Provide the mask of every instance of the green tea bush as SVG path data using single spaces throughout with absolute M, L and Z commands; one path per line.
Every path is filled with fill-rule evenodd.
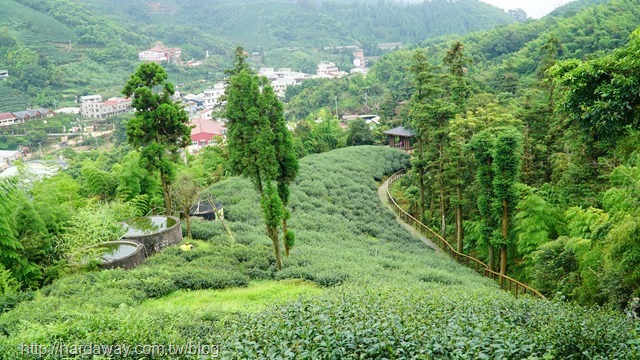
M 614 313 L 574 307 L 570 305 L 527 299 L 516 299 L 505 293 L 496 293 L 483 290 L 470 291 L 462 287 L 445 287 L 433 285 L 425 287 L 378 286 L 374 288 L 350 287 L 313 299 L 306 299 L 257 314 L 240 315 L 233 321 L 225 323 L 225 331 L 220 335 L 224 342 L 222 358 L 278 358 L 329 359 L 399 358 L 511 359 L 532 358 L 585 359 L 601 358 L 632 359 L 639 355 L 637 345 L 630 345 L 638 335 L 638 326 Z
M 526 298 L 517 299 L 499 289 L 495 283 L 426 246 L 397 223 L 394 215 L 379 199 L 375 180 L 407 166 L 408 156 L 395 149 L 363 146 L 342 149 L 302 158 L 300 173 L 291 189 L 289 228 L 296 232 L 296 245 L 284 262 L 284 269 L 276 273 L 271 240 L 266 236 L 256 193 L 249 181 L 235 178 L 222 181 L 208 190 L 216 200 L 224 203 L 227 222 L 237 242 L 232 245 L 219 222 L 200 222 L 202 237 L 189 252 L 176 247 L 168 248 L 148 259 L 136 269 L 85 273 L 67 276 L 42 289 L 31 301 L 23 301 L 0 316 L 0 359 L 17 359 L 17 344 L 33 342 L 48 344 L 58 341 L 74 343 L 207 343 L 220 344 L 221 358 L 244 359 L 360 359 L 364 358 L 545 359 L 629 359 L 640 358 L 640 325 L 612 311 Z M 216 311 L 169 313 L 143 306 L 146 299 L 159 298 L 178 290 L 220 289 L 247 285 L 252 279 L 306 279 L 325 287 L 323 294 L 269 307 L 261 312 L 230 314 Z
M 150 276 L 141 280 L 140 289 L 146 294 L 147 298 L 158 298 L 169 294 L 178 289 L 178 286 L 173 279 L 163 276 Z
M 208 240 L 214 237 L 219 236 L 224 234 L 224 229 L 220 223 L 214 224 L 210 221 L 200 219 L 192 217 L 191 220 L 191 226 L 192 238 L 202 240 Z M 184 221 L 182 224 L 182 230 L 183 236 L 186 236 L 186 225 Z
M 172 274 L 172 279 L 178 288 L 183 289 L 195 290 L 212 289 L 220 289 L 237 286 L 245 286 L 249 283 L 249 278 L 243 274 L 239 272 L 224 271 L 219 269 L 212 273 L 209 269 L 194 265 L 189 265 L 181 268 L 179 271 Z
M 18 304 L 24 301 L 32 301 L 35 297 L 35 293 L 31 291 L 27 291 L 29 292 L 24 292 L 8 293 L 0 295 L 0 314 L 12 309 Z

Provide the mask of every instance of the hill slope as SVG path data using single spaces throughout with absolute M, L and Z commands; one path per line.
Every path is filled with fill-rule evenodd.
M 413 42 L 448 33 L 462 33 L 515 22 L 513 18 L 500 9 L 476 0 L 445 1 L 438 0 L 413 4 L 401 4 L 391 1 L 341 3 L 335 2 L 293 1 L 264 0 L 218 1 L 195 0 L 187 1 L 165 0 L 160 2 L 143 0 L 129 1 L 119 0 L 113 1 L 93 0 L 84 2 L 98 13 L 113 16 L 125 26 L 136 28 L 142 27 L 150 33 L 154 33 L 154 28 L 175 24 L 202 30 L 206 28 L 207 32 L 247 46 L 268 49 L 277 47 L 342 45 L 392 41 Z
M 249 182 L 234 177 L 215 186 L 210 190 L 223 204 L 237 243 L 231 244 L 219 223 L 199 222 L 194 225 L 194 236 L 201 238 L 190 252 L 170 247 L 132 271 L 105 271 L 68 276 L 39 292 L 32 301 L 25 301 L 0 316 L 0 358 L 16 359 L 20 343 L 111 344 L 219 344 L 223 358 L 351 358 L 406 357 L 501 358 L 549 357 L 553 358 L 610 356 L 624 359 L 638 354 L 636 325 L 616 314 L 531 299 L 517 299 L 499 290 L 495 284 L 427 248 L 396 223 L 394 215 L 378 199 L 375 180 L 407 165 L 407 155 L 387 147 L 354 147 L 303 158 L 299 177 L 292 188 L 290 228 L 296 232 L 298 241 L 282 272 L 275 272 L 270 241 L 264 233 L 256 195 Z M 310 291 L 299 301 L 274 290 L 271 281 L 302 277 L 324 287 L 324 292 Z M 253 281 L 248 291 L 265 288 L 268 293 L 234 297 L 235 304 L 221 303 L 216 299 L 238 292 L 209 292 L 213 289 L 244 286 Z M 246 309 L 241 305 L 254 297 L 274 299 L 275 304 Z M 148 356 L 142 358 L 186 358 L 190 356 Z M 288 280 L 282 287 L 297 284 Z
M 223 77 L 223 69 L 228 67 L 236 44 L 241 44 L 249 50 L 260 54 L 255 60 L 260 66 L 287 67 L 312 72 L 319 61 L 334 61 L 343 69 L 351 68 L 351 51 L 326 51 L 324 47 L 350 45 L 366 47 L 369 56 L 379 52 L 377 42 L 412 42 L 451 32 L 462 33 L 516 21 L 500 10 L 475 0 L 449 1 L 440 0 L 414 5 L 403 5 L 392 2 L 358 3 L 343 4 L 330 2 L 317 4 L 312 1 L 247 0 L 243 1 L 165 0 L 159 1 L 141 0 L 89 1 L 67 0 L 7 0 L 0 21 L 0 36 L 5 28 L 22 50 L 8 49 L 4 44 L 0 48 L 0 68 L 7 68 L 13 76 L 7 84 L 14 90 L 19 90 L 29 107 L 72 106 L 77 96 L 98 93 L 108 96 L 117 95 L 126 78 L 138 65 L 137 53 L 159 41 L 182 48 L 182 59 L 204 60 L 202 66 L 190 68 L 168 65 L 171 81 L 181 85 L 183 91 L 202 91 L 203 82 L 211 84 Z M 37 76 L 20 75 L 25 63 Z M 3 106 L 2 110 L 19 111 L 23 109 Z M 0 98 L 0 103 L 9 103 L 9 98 Z

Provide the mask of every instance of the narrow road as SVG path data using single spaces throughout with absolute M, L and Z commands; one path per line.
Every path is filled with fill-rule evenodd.
M 381 184 L 378 189 L 378 193 L 379 197 L 383 204 L 393 211 L 397 222 L 402 225 L 405 229 L 415 236 L 421 239 L 423 243 L 432 249 L 437 253 L 444 253 L 441 249 L 429 239 L 422 234 L 416 229 L 410 225 L 404 222 L 395 212 L 387 197 L 388 184 L 388 180 Z

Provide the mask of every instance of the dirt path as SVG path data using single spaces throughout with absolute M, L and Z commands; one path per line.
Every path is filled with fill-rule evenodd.
M 390 209 L 395 213 L 396 221 L 412 234 L 422 240 L 423 243 L 434 250 L 437 253 L 443 253 L 441 249 L 429 239 L 422 234 L 416 229 L 410 225 L 406 223 L 396 214 L 391 205 L 387 197 L 388 181 L 385 181 L 378 189 L 378 194 L 381 201 Z

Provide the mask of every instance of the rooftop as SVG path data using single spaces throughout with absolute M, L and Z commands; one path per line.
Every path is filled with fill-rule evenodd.
M 411 137 L 415 136 L 415 134 L 412 130 L 404 128 L 405 127 L 400 126 L 383 132 L 384 134 L 397 136 L 406 137 Z
M 223 134 L 223 130 L 225 127 L 224 123 L 218 122 L 202 119 L 195 119 L 191 121 L 191 125 L 196 125 L 191 131 L 191 135 L 194 135 L 202 133 L 221 135 Z
M 20 152 L 17 150 L 12 151 L 10 150 L 0 150 L 0 158 L 6 158 L 14 156 Z
M 5 112 L 7 113 L 0 113 L 0 120 L 4 120 L 13 119 L 17 117 L 13 114 L 9 112 Z

